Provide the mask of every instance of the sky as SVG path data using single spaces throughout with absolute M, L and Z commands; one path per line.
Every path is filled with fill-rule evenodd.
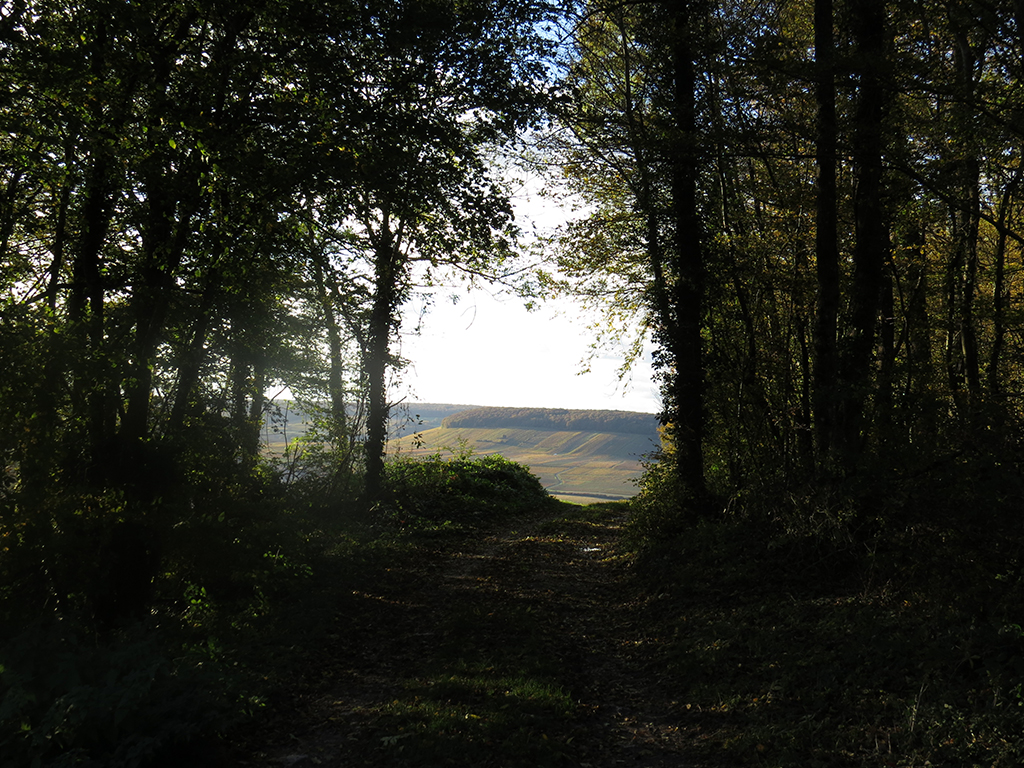
M 544 304 L 529 312 L 520 298 L 481 287 L 470 292 L 454 288 L 436 290 L 418 334 L 414 333 L 424 302 L 416 299 L 406 307 L 406 320 L 402 329 L 400 354 L 411 362 L 396 395 L 411 402 L 496 406 L 617 410 L 657 413 L 661 407 L 648 349 L 624 381 L 617 376 L 624 355 L 605 352 L 586 363 L 595 334 L 586 326 L 597 317 L 585 315 L 582 307 L 567 298 Z M 513 199 L 517 224 L 526 232 L 546 233 L 566 221 L 570 208 L 539 194 L 540 181 L 526 181 Z
M 531 313 L 516 296 L 496 295 L 483 289 L 461 294 L 456 305 L 447 298 L 454 290 L 440 290 L 422 322 L 419 335 L 412 333 L 423 302 L 411 302 L 401 337 L 401 355 L 411 361 L 398 394 L 413 402 L 520 407 L 565 408 L 634 411 L 656 413 L 660 407 L 657 384 L 653 382 L 649 351 L 635 365 L 627 380 L 619 382 L 618 371 L 624 357 L 605 352 L 590 362 L 590 372 L 582 373 L 593 337 L 579 306 L 567 300 L 542 305 Z

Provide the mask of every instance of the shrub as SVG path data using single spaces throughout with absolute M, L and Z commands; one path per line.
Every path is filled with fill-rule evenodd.
M 540 482 L 526 467 L 496 454 L 478 457 L 459 456 L 444 460 L 439 454 L 424 460 L 400 458 L 388 463 L 386 473 L 391 502 L 387 511 L 400 521 L 418 517 L 434 522 L 449 521 L 461 523 L 478 523 L 500 514 L 526 511 L 550 499 Z
M 198 737 L 202 728 L 223 723 L 223 711 L 213 700 L 199 692 L 203 689 L 198 670 L 172 663 L 152 640 L 125 639 L 100 646 L 78 637 L 61 637 L 54 626 L 38 622 L 7 643 L 0 653 L 0 766 L 103 766 L 131 768 L 153 764 L 166 751 Z

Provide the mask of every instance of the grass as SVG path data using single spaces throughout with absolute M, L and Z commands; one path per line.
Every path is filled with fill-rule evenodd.
M 560 680 L 558 665 L 545 648 L 545 620 L 526 609 L 512 607 L 506 609 L 455 612 L 439 630 L 444 639 L 433 655 L 427 671 L 406 682 L 400 695 L 380 709 L 378 723 L 388 734 L 379 738 L 394 765 L 442 765 L 456 754 L 461 764 L 486 765 L 502 754 L 502 765 L 542 766 L 559 764 L 572 753 L 571 725 L 577 715 L 577 705 L 565 681 Z
M 564 607 L 574 586 L 577 614 L 588 590 L 567 566 L 589 542 L 604 543 L 624 508 L 641 509 L 639 502 L 582 506 L 555 505 L 526 470 L 497 457 L 462 457 L 390 464 L 391 497 L 372 526 L 347 522 L 337 509 L 273 510 L 254 505 L 231 507 L 180 531 L 204 542 L 188 559 L 170 560 L 158 586 L 162 602 L 149 625 L 118 635 L 108 648 L 89 636 L 60 638 L 41 625 L 2 650 L 0 753 L 24 758 L 136 765 L 179 742 L 207 754 L 201 723 L 230 730 L 243 744 L 254 730 L 279 745 L 314 722 L 331 722 L 353 764 L 400 766 L 564 766 L 589 760 L 604 747 L 581 701 L 583 654 Z M 1015 516 L 942 517 L 933 507 L 864 535 L 833 528 L 794 529 L 736 514 L 659 529 L 656 518 L 639 516 L 627 535 L 639 642 L 628 652 L 648 677 L 669 682 L 679 727 L 692 735 L 692 764 L 743 766 L 915 767 L 1024 765 L 1024 535 Z M 602 561 L 627 562 L 622 550 L 601 552 Z M 159 641 L 142 633 L 159 625 Z

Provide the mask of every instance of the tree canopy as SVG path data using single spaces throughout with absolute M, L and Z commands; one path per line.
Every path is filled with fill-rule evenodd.
M 634 316 L 652 336 L 664 384 L 664 420 L 671 424 L 681 481 L 700 497 L 706 484 L 728 497 L 752 478 L 776 477 L 784 484 L 820 473 L 842 478 L 857 474 L 883 454 L 905 466 L 926 463 L 970 434 L 1018 423 L 1020 403 L 1011 393 L 1020 374 L 1007 330 L 1014 323 L 1021 238 L 1014 225 L 1019 183 L 1019 111 L 1015 106 L 1022 60 L 1019 9 L 1012 2 L 981 7 L 961 2 L 904 4 L 831 2 L 721 3 L 694 0 L 682 3 L 581 3 L 574 9 L 572 42 L 562 69 L 575 97 L 561 112 L 561 129 L 548 142 L 560 152 L 571 188 L 589 203 L 591 214 L 567 226 L 556 244 L 568 290 L 613 298 L 611 319 Z

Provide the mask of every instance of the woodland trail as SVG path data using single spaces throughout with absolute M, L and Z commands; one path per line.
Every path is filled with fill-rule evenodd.
M 561 504 L 518 519 L 489 535 L 459 536 L 392 569 L 372 590 L 345 595 L 337 607 L 336 626 L 327 646 L 311 653 L 306 683 L 247 746 L 238 766 L 501 766 L 660 767 L 697 766 L 691 746 L 701 737 L 696 717 L 677 704 L 650 664 L 654 639 L 645 636 L 637 619 L 639 605 L 625 581 L 626 569 L 616 547 L 625 513 L 625 505 L 600 505 L 588 508 Z

